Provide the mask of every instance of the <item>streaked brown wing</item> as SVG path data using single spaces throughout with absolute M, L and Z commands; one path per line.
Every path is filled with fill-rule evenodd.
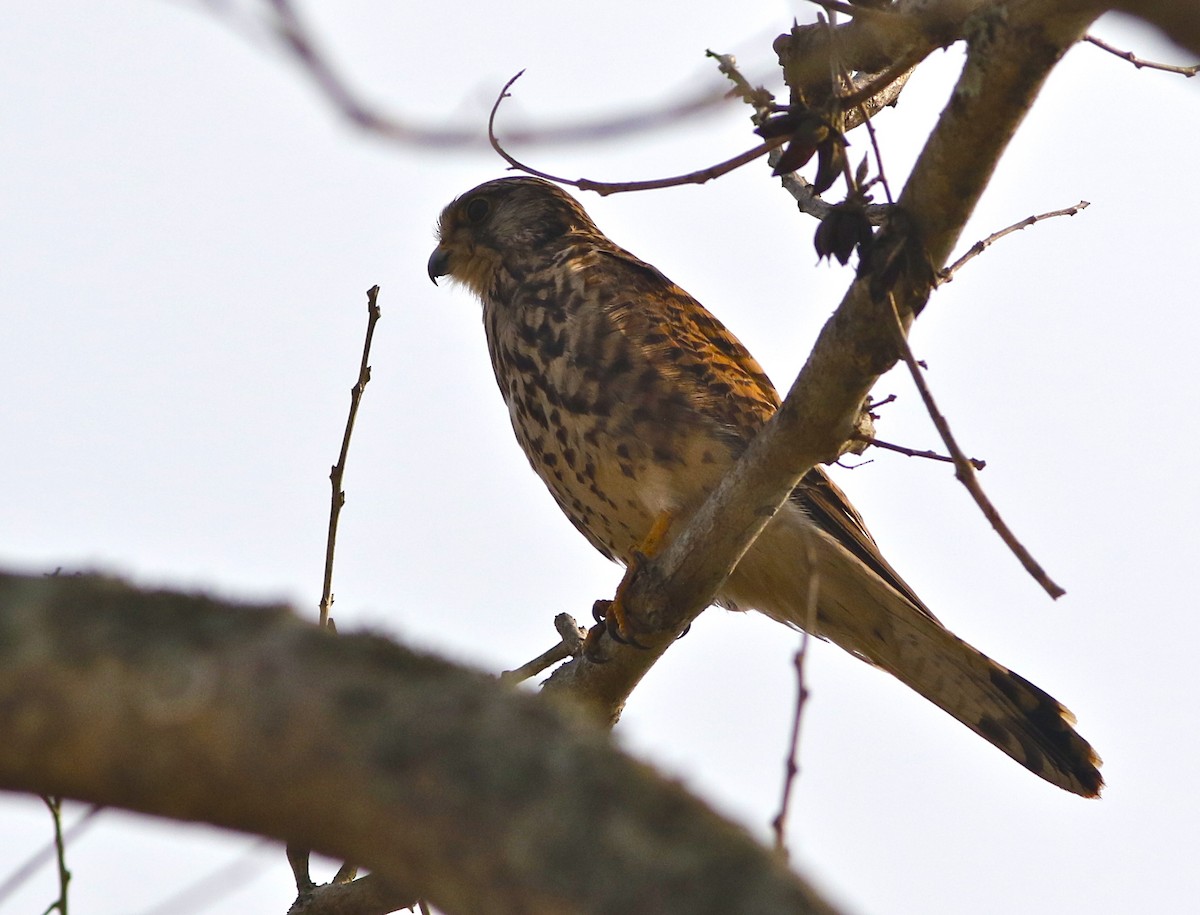
M 696 412 L 715 422 L 732 443 L 744 446 L 779 407 L 779 397 L 765 372 L 741 342 L 695 299 L 657 270 L 614 244 L 602 250 L 610 269 L 618 272 L 611 288 L 622 290 L 620 299 L 610 304 L 612 317 L 621 325 L 624 333 L 644 348 L 651 363 L 677 384 Z
M 711 313 L 654 267 L 615 247 L 605 252 L 622 275 L 618 286 L 629 293 L 629 312 L 622 321 L 638 323 L 637 333 L 644 345 L 657 349 L 655 365 L 670 367 L 689 394 L 693 407 L 728 431 L 742 450 L 780 405 L 778 393 L 753 356 Z M 806 511 L 812 520 L 931 619 L 936 619 L 912 589 L 882 556 L 862 517 L 822 467 L 810 470 L 790 497 Z

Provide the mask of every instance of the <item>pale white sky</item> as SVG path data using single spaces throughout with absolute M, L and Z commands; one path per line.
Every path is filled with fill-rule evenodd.
M 91 568 L 244 598 L 285 598 L 314 614 L 320 588 L 329 483 L 359 352 L 368 286 L 380 283 L 383 313 L 350 462 L 335 584 L 339 629 L 370 627 L 493 671 L 518 665 L 551 645 L 555 612 L 585 617 L 621 576 L 565 522 L 516 447 L 487 359 L 476 302 L 424 276 L 437 212 L 453 196 L 504 171 L 490 151 L 396 149 L 338 123 L 288 61 L 186 3 L 48 0 L 7 10 L 0 81 L 0 314 L 0 467 L 8 484 L 0 530 L 0 564 L 32 571 Z M 1088 803 L 1045 785 L 897 683 L 825 645 L 812 653 L 800 781 L 789 828 L 798 865 L 855 913 L 1185 911 L 1197 896 L 1195 690 L 1196 441 L 1191 367 L 1199 324 L 1195 276 L 1200 81 L 1137 69 L 1090 46 L 1073 49 L 1017 138 L 962 245 L 1033 213 L 1091 200 L 1088 211 L 1006 238 L 935 297 L 912 339 L 965 450 L 989 462 L 982 481 L 1012 525 L 1069 595 L 1051 603 L 1001 546 L 946 467 L 887 454 L 838 478 L 867 518 L 886 554 L 948 626 L 1069 704 L 1106 762 L 1106 798 Z M 720 81 L 703 50 L 734 51 L 751 76 L 771 74 L 770 40 L 812 7 L 775 0 L 678 6 L 614 1 L 601 8 L 542 3 L 434 5 L 359 1 L 308 5 L 330 52 L 369 98 L 432 124 L 480 125 L 502 82 L 527 67 L 500 124 L 551 124 L 668 100 Z M 762 168 L 752 167 L 705 187 L 583 200 L 606 232 L 698 296 L 737 333 L 785 388 L 852 274 L 813 262 L 812 229 Z M 708 612 L 635 693 L 618 736 L 629 749 L 676 776 L 762 837 L 776 809 L 793 698 L 793 635 L 764 618 Z M 293 896 L 283 853 L 238 836 L 107 812 L 71 848 L 73 910 L 93 914 L 283 912 Z M 644 178 L 692 170 L 751 146 L 745 111 L 731 103 L 711 115 L 611 143 L 513 150 L 545 170 L 604 179 Z M 891 179 L 899 185 L 954 82 L 960 55 L 936 53 L 878 125 Z M 49 822 L 36 798 L 0 796 L 0 878 L 49 839 Z M 879 426 L 880 437 L 922 448 L 939 445 L 908 380 L 895 372 L 876 391 L 900 395 Z M 1145 56 L 1190 62 L 1144 30 L 1107 18 L 1094 31 Z M 54 891 L 46 868 L 0 906 L 2 913 L 42 912 Z M 163 904 L 183 886 L 237 860 L 243 869 L 186 903 Z

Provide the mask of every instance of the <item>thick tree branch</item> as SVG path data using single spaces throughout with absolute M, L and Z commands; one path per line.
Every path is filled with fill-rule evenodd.
M 646 622 L 651 632 L 637 635 L 644 651 L 610 643 L 606 664 L 580 657 L 556 670 L 546 687 L 573 695 L 600 721 L 615 721 L 631 691 L 683 628 L 708 605 L 733 567 L 802 477 L 815 464 L 835 459 L 854 433 L 853 422 L 876 380 L 898 360 L 888 296 L 872 290 L 892 287 L 906 330 L 934 286 L 936 268 L 944 264 L 1003 152 L 1054 65 L 1095 18 L 1095 10 L 1064 11 L 1062 4 L 1045 0 L 1019 0 L 971 17 L 968 59 L 955 90 L 900 197 L 899 209 L 907 217 L 876 242 L 881 249 L 919 252 L 897 260 L 880 254 L 866 266 L 821 334 L 783 404 L 728 475 L 658 557 L 643 565 L 626 593 L 626 609 L 634 619 Z
M 504 689 L 495 680 L 367 635 L 333 638 L 281 608 L 242 607 L 170 592 L 142 593 L 116 581 L 94 578 L 30 578 L 0 576 L 0 788 L 52 794 L 179 819 L 201 821 L 289 841 L 364 864 L 394 887 L 412 887 L 449 913 L 758 913 L 831 912 L 815 893 L 756 842 L 672 783 L 615 751 L 607 734 L 572 721 L 543 699 Z
M 1200 4 L 1175 0 L 1120 0 L 1114 3 L 1106 4 L 1106 8 L 1125 12 L 1157 27 L 1167 39 L 1200 56 Z

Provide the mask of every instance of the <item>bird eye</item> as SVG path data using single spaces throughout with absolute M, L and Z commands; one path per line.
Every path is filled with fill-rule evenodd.
M 491 208 L 488 200 L 481 197 L 477 197 L 467 202 L 465 209 L 466 217 L 472 222 L 477 223 L 482 221 L 489 213 Z

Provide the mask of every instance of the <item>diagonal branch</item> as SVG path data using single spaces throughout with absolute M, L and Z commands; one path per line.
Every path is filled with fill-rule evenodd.
M 909 346 L 899 314 L 893 304 L 892 317 L 900 351 L 929 414 L 951 455 L 950 459 L 956 470 L 956 477 L 965 487 L 993 528 L 1029 573 L 1054 600 L 1066 594 L 1065 590 L 1053 581 L 1024 545 L 1016 537 L 983 490 L 979 483 L 975 468 L 959 447 L 944 416 L 938 408 L 920 367 Z
M 853 434 L 853 421 L 879 376 L 898 361 L 886 288 L 895 293 L 905 330 L 932 291 L 936 268 L 944 264 L 1003 152 L 1055 64 L 1095 18 L 1094 9 L 1067 10 L 1049 0 L 1017 0 L 1001 10 L 982 11 L 972 21 L 973 30 L 965 69 L 898 202 L 907 226 L 886 230 L 879 244 L 919 245 L 927 264 L 904 260 L 900 276 L 892 278 L 896 263 L 881 257 L 867 264 L 822 332 L 782 406 L 690 521 L 654 560 L 644 564 L 626 592 L 626 610 L 656 632 L 639 636 L 648 647 L 642 651 L 604 642 L 610 659 L 601 665 L 580 657 L 556 670 L 546 688 L 573 696 L 600 721 L 616 721 L 630 692 L 680 631 L 708 605 L 733 567 L 802 477 L 816 463 L 833 460 Z M 881 285 L 886 294 L 871 295 Z

